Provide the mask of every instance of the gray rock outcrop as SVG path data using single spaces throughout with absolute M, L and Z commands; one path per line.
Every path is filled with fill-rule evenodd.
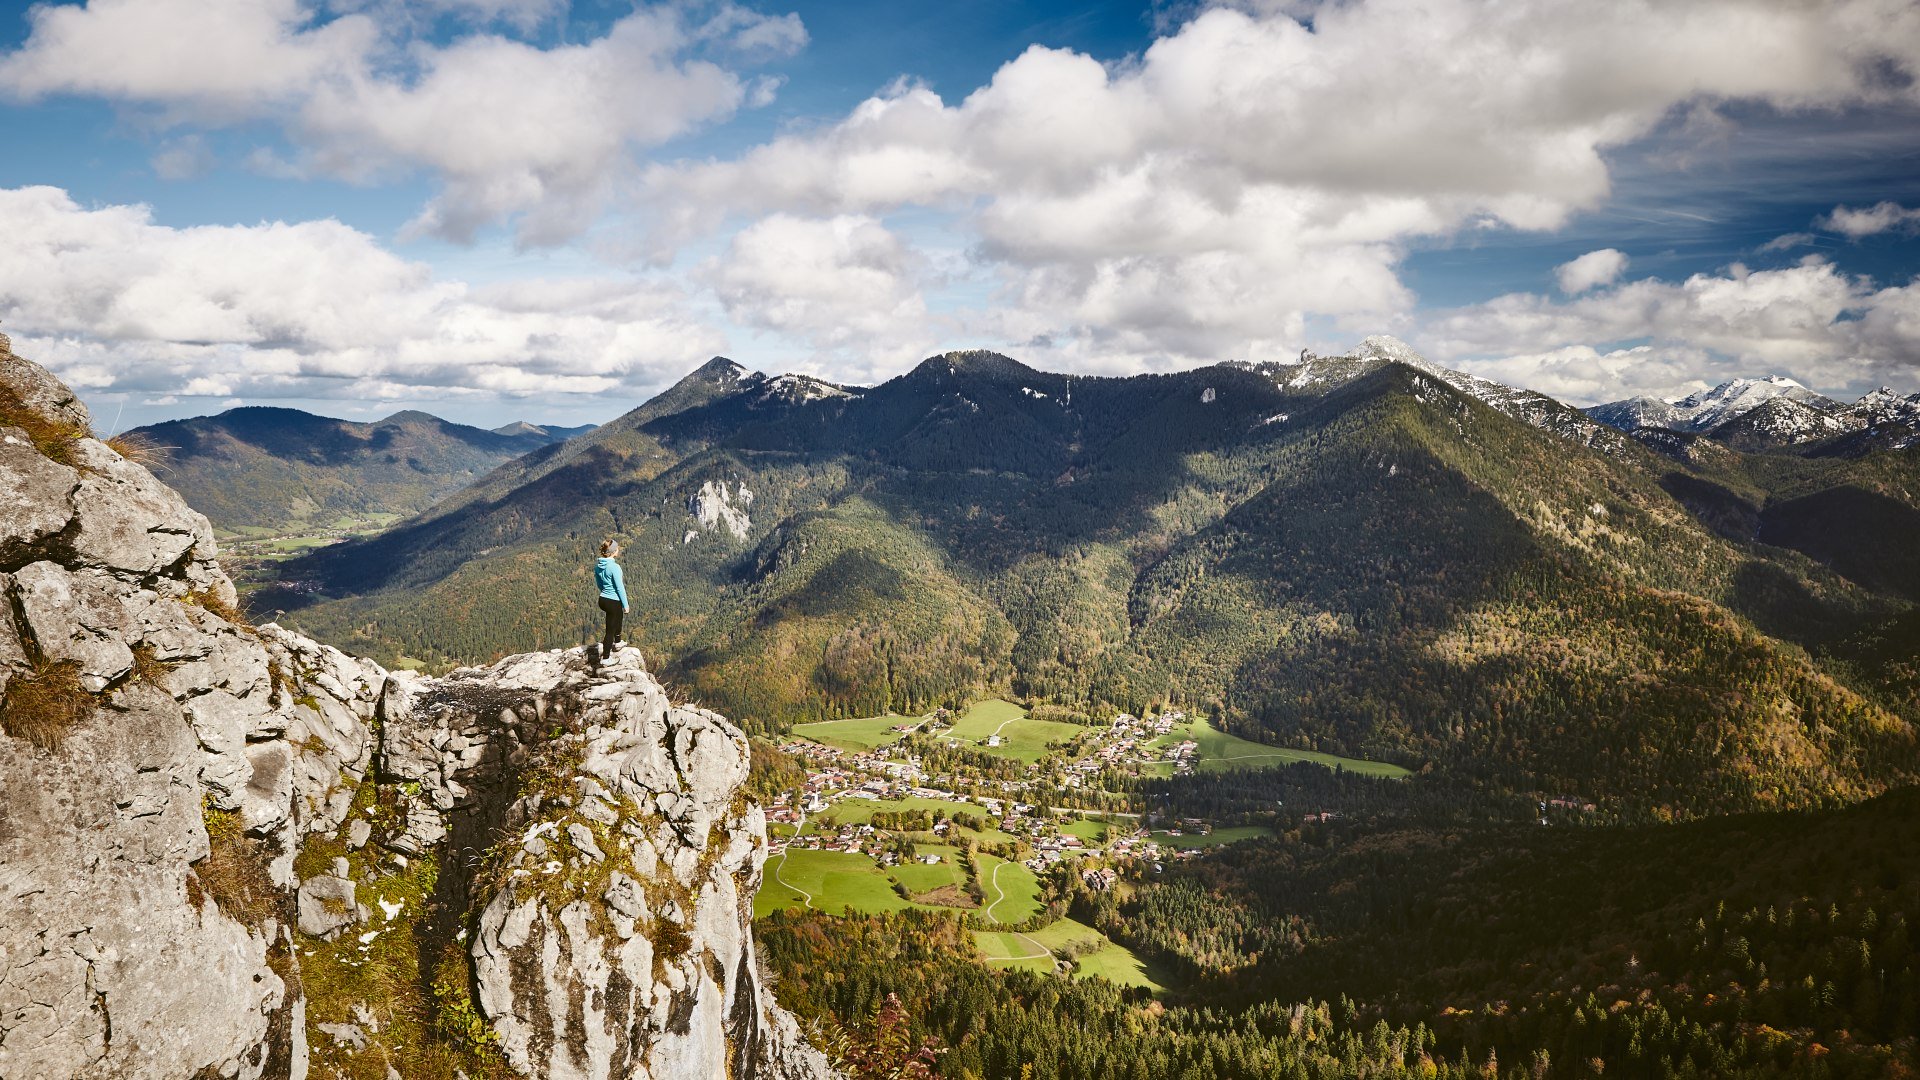
M 741 792 L 750 761 L 745 736 L 716 713 L 673 704 L 630 649 L 597 669 L 579 649 L 512 657 L 489 668 L 461 670 L 442 680 L 395 679 L 382 703 L 382 769 L 420 786 L 406 832 L 450 836 L 460 848 L 471 816 L 495 823 L 487 831 L 501 838 L 475 885 L 476 925 L 470 948 L 479 1004 L 509 1065 L 527 1075 L 559 1078 L 636 1077 L 791 1077 L 828 1075 L 824 1060 L 796 1037 L 791 1021 L 774 1006 L 761 978 L 747 926 L 766 851 L 764 816 Z
M 765 849 L 763 817 L 740 793 L 748 762 L 744 737 L 718 715 L 673 705 L 633 654 L 597 670 L 582 651 L 531 654 L 436 679 L 386 670 L 275 626 L 244 626 L 207 522 L 141 466 L 87 435 L 85 408 L 51 375 L 13 353 L 0 335 L 0 868 L 0 1076 L 167 1078 L 329 1076 L 354 1054 L 392 1061 L 423 1020 L 476 1060 L 535 1077 L 816 1077 L 830 1072 L 765 990 L 747 923 Z M 374 957 L 422 965 L 415 979 L 369 980 Z M 432 995 L 408 1001 L 377 1001 L 377 993 L 412 993 L 431 982 Z

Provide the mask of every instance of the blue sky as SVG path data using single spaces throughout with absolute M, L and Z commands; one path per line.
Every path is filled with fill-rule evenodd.
M 537 0 L 96 0 L 0 8 L 0 228 L 18 247 L 0 274 L 0 330 L 81 389 L 106 427 L 267 403 L 363 418 L 416 407 L 475 423 L 604 421 L 719 351 L 752 366 L 870 383 L 945 348 L 992 346 L 1049 369 L 1118 373 L 1336 349 L 1372 332 L 1396 333 L 1433 358 L 1584 404 L 1640 392 L 1673 397 L 1737 374 L 1785 373 L 1835 396 L 1920 387 L 1920 15 L 1906 2 L 1608 5 L 1522 0 L 1495 9 L 1461 0 L 1251 0 L 1239 4 L 619 3 Z

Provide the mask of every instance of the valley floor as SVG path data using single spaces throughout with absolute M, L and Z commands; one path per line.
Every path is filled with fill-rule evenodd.
M 1035 718 L 1014 702 L 988 699 L 952 714 L 943 709 L 919 718 L 891 714 L 794 726 L 783 748 L 807 763 L 807 779 L 798 789 L 774 795 L 769 810 L 772 850 L 754 906 L 757 918 L 791 907 L 831 914 L 871 915 L 913 910 L 950 914 L 970 925 L 979 959 L 990 965 L 1072 975 L 1161 992 L 1169 976 L 1094 928 L 1048 909 L 1043 897 L 1047 875 L 1072 875 L 1093 888 L 1111 888 L 1119 870 L 1135 863 L 1157 874 L 1166 864 L 1219 846 L 1274 834 L 1268 825 L 1143 817 L 1127 794 L 1101 789 L 1107 777 L 1160 778 L 1308 762 L 1374 779 L 1400 779 L 1410 774 L 1400 766 L 1260 744 L 1218 730 L 1205 718 L 1171 710 L 1150 719 L 1121 715 L 1090 725 Z M 1064 794 L 1077 805 L 1049 806 L 1045 800 Z M 995 760 L 1014 766 L 998 773 L 980 767 Z M 960 751 L 931 762 L 941 750 Z

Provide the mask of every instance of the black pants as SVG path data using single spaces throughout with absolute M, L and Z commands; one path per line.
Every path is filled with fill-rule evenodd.
M 602 596 L 598 600 L 599 607 L 605 614 L 605 632 L 602 644 L 602 654 L 612 651 L 615 642 L 620 640 L 623 628 L 624 615 L 623 606 L 619 600 Z

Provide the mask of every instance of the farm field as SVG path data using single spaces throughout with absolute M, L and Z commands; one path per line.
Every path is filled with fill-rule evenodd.
M 792 735 L 837 748 L 856 752 L 868 750 L 896 742 L 902 735 L 892 729 L 899 724 L 915 722 L 918 718 L 890 714 L 882 716 L 824 721 L 795 725 L 791 730 Z
M 923 852 L 943 855 L 943 863 L 930 865 L 909 862 L 883 870 L 867 855 L 833 851 L 793 849 L 768 859 L 754 903 L 754 918 L 790 907 L 807 907 L 834 914 L 850 909 L 865 915 L 912 909 L 953 912 L 954 905 L 916 902 L 902 898 L 893 888 L 895 880 L 917 896 L 949 886 L 958 888 L 965 883 L 965 868 L 958 863 L 958 849 L 941 844 L 918 845 Z M 1001 874 L 1002 887 L 1008 891 L 1006 910 L 1038 911 L 1036 881 L 1021 867 L 1015 867 L 1024 873 L 1023 879 L 1010 870 Z
M 984 823 L 982 828 L 956 828 L 954 838 L 967 837 L 981 844 L 1015 843 L 1017 838 L 992 825 L 993 818 L 981 806 L 951 801 L 909 797 L 901 799 L 847 799 L 833 805 L 810 819 L 804 832 L 815 833 L 845 825 L 869 824 L 876 813 L 909 811 L 922 808 L 931 812 L 943 811 L 950 816 L 956 813 L 969 813 Z M 910 833 L 919 842 L 938 844 L 942 842 L 935 834 L 925 830 L 917 830 Z
M 1071 918 L 1061 918 L 1038 930 L 1027 932 L 1026 936 L 1051 950 L 1065 950 L 1079 946 L 1083 947 L 1107 940 L 1098 930 Z
M 1144 961 L 1129 949 L 1110 940 L 1106 945 L 1093 952 L 1075 959 L 1077 966 L 1074 974 L 1076 978 L 1099 977 L 1123 986 L 1144 987 L 1157 992 L 1164 989 L 1164 985 L 1149 972 Z
M 302 536 L 290 536 L 264 541 L 262 545 L 266 552 L 276 555 L 289 556 L 320 547 L 327 546 L 344 541 L 345 537 L 329 535 L 306 535 Z
M 1346 757 L 1314 751 L 1273 746 L 1248 740 L 1217 729 L 1206 718 L 1195 718 L 1187 723 L 1176 725 L 1169 734 L 1160 737 L 1150 744 L 1154 750 L 1191 738 L 1197 743 L 1198 760 L 1196 768 L 1202 772 L 1284 765 L 1299 762 L 1311 762 L 1331 768 L 1336 766 L 1357 774 L 1379 778 L 1399 779 L 1412 775 L 1409 770 L 1395 764 Z M 1149 770 L 1151 775 L 1172 775 L 1171 762 L 1158 762 Z
M 981 845 L 1010 844 L 1018 842 L 1016 837 L 991 825 L 980 829 L 962 829 L 954 830 L 959 834 L 953 839 L 968 838 Z M 926 835 L 931 842 L 938 842 L 938 839 L 930 834 L 915 834 Z
M 1068 741 L 1091 730 L 1076 724 L 1031 719 L 1024 708 L 1011 702 L 996 699 L 976 703 L 968 708 L 949 730 L 940 733 L 940 737 L 955 740 L 985 752 L 1031 764 L 1046 756 L 1049 744 Z M 1003 741 L 1000 745 L 991 747 L 980 744 L 997 733 Z

